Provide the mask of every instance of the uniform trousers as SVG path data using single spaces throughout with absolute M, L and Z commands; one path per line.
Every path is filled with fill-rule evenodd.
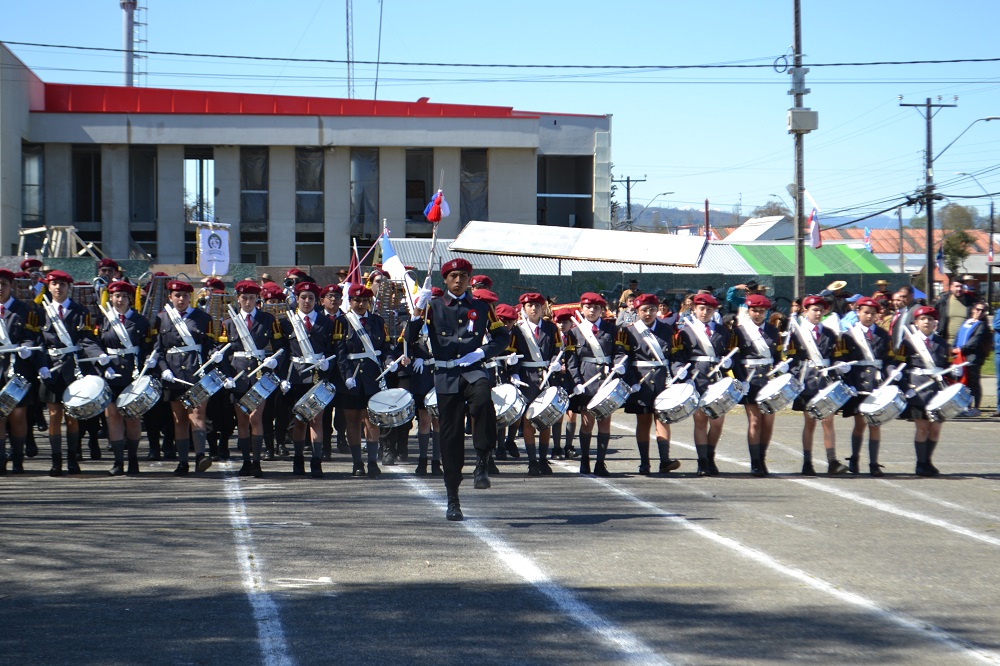
M 438 394 L 441 453 L 445 484 L 447 488 L 458 488 L 462 480 L 462 470 L 465 454 L 464 442 L 465 434 L 464 430 L 466 407 L 474 420 L 473 445 L 480 457 L 495 449 L 497 439 L 495 410 L 491 395 L 491 384 L 485 377 L 471 384 L 460 377 L 458 392 L 453 394 Z

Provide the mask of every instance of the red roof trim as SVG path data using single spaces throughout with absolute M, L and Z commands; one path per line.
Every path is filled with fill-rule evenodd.
M 337 116 L 476 118 L 504 118 L 521 119 L 539 117 L 515 111 L 510 107 L 445 104 L 433 104 L 423 100 L 414 102 L 378 101 L 335 98 L 319 98 L 220 92 L 45 83 L 45 112 L 52 113 L 183 114 L 240 115 Z

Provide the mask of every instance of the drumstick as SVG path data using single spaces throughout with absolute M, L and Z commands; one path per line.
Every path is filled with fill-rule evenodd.
M 208 361 L 203 364 L 194 374 L 197 378 L 198 377 L 202 376 L 209 365 L 213 363 L 211 356 Z M 224 347 L 216 352 L 213 352 L 212 356 L 214 357 L 215 353 L 220 353 L 224 354 L 231 346 L 231 343 L 227 343 Z
M 387 366 L 386 371 L 383 371 L 380 375 L 375 378 L 375 381 L 381 381 L 390 371 Z M 405 359 L 405 354 L 402 354 L 393 362 L 398 364 L 404 357 Z
M 727 359 L 731 359 L 739 350 L 738 348 L 734 348 L 725 356 L 710 370 L 708 374 L 711 375 L 716 373 L 722 368 L 723 364 Z
M 681 372 L 679 370 L 677 374 L 676 372 L 666 384 L 666 386 L 671 386 L 678 381 L 679 381 Z M 681 370 L 685 372 L 690 369 L 691 365 L 690 363 L 686 363 Z
M 553 371 L 550 363 L 550 367 L 546 371 L 543 377 L 539 386 L 539 389 L 543 389 L 546 385 Z M 564 349 L 560 349 L 558 354 L 555 359 L 554 359 L 556 363 L 559 363 L 565 351 Z
M 878 389 L 879 390 L 883 389 L 891 383 L 895 381 L 901 375 L 907 364 L 905 363 L 900 363 L 893 371 L 880 385 Z
M 640 385 L 643 383 L 656 371 L 656 367 L 648 372 L 641 378 L 637 384 Z M 630 386 L 630 393 L 635 393 L 639 390 L 637 389 L 633 391 Z
M 841 362 L 819 370 L 819 374 L 826 375 L 832 371 L 837 370 L 855 365 L 859 362 L 857 361 L 850 361 L 846 362 Z
M 175 377 L 170 381 L 177 383 L 183 384 L 188 386 L 191 387 L 195 386 L 195 384 Z

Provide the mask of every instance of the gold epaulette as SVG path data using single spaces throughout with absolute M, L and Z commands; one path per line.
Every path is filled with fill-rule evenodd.
M 340 340 L 344 339 L 343 326 L 342 322 L 339 319 L 334 321 L 334 327 L 332 335 L 332 340 Z
M 283 338 L 283 334 L 281 330 L 280 322 L 276 317 L 272 324 L 273 339 L 277 340 Z
M 218 342 L 225 344 L 229 342 L 227 330 L 225 326 L 222 326 L 218 338 Z

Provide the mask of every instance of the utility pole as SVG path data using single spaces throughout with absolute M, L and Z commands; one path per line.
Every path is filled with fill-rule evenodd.
M 934 229 L 933 203 L 934 197 L 933 165 L 934 159 L 932 148 L 932 118 L 938 112 L 933 109 L 957 107 L 957 104 L 933 104 L 931 98 L 926 98 L 925 104 L 910 104 L 900 103 L 900 106 L 912 107 L 918 110 L 925 109 L 921 114 L 926 120 L 925 186 L 924 193 L 926 216 L 925 280 L 925 292 L 928 303 L 934 304 L 934 239 L 933 233 Z
M 794 105 L 788 112 L 788 132 L 794 134 L 795 174 L 795 224 L 794 228 L 795 262 L 794 297 L 805 296 L 804 228 L 805 224 L 804 205 L 804 135 L 818 128 L 818 114 L 803 106 L 803 97 L 811 91 L 805 87 L 805 76 L 809 69 L 802 67 L 802 49 L 800 0 L 793 0 L 794 39 L 793 43 L 794 57 L 794 65 L 789 71 L 792 77 L 792 89 L 787 93 L 794 96 Z
M 897 209 L 899 236 L 899 272 L 902 276 L 906 274 L 905 267 L 904 242 L 903 229 L 902 206 Z
M 627 225 L 627 230 L 631 231 L 633 219 L 632 220 L 631 194 L 631 187 L 635 184 L 643 182 L 646 182 L 645 174 L 643 179 L 632 179 L 628 177 L 624 180 L 613 180 L 614 183 L 623 183 L 626 185 Z

